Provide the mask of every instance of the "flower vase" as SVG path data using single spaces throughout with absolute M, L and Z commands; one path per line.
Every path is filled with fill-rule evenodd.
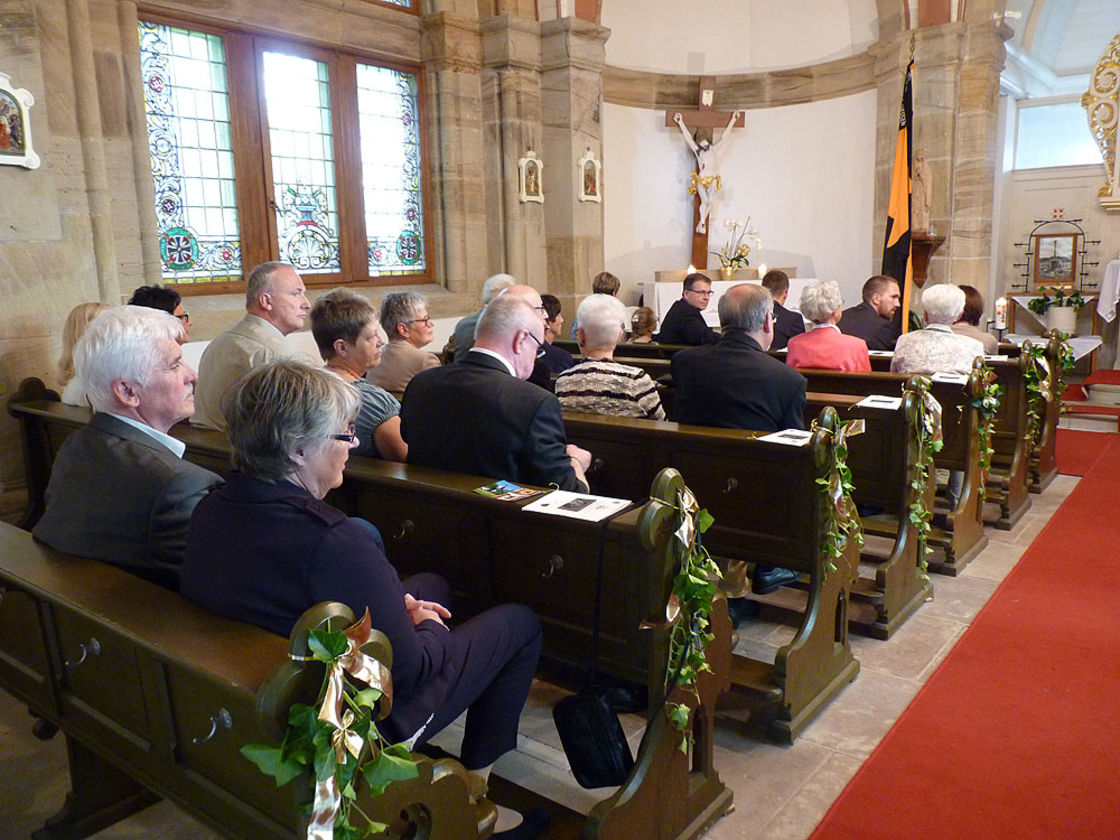
M 723 281 L 730 281 L 734 279 L 735 267 L 731 266 L 724 266 L 720 268 L 720 274 Z
M 1076 330 L 1077 311 L 1073 307 L 1063 306 L 1051 306 L 1047 311 L 1047 326 L 1051 333 L 1060 331 L 1072 336 Z

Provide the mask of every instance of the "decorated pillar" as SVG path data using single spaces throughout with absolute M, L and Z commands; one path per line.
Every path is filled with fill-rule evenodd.
M 562 299 L 565 311 L 573 313 L 575 301 L 590 292 L 591 277 L 603 269 L 603 204 L 601 100 L 605 47 L 609 29 L 571 16 L 541 24 L 541 74 L 544 153 L 551 166 L 545 169 L 545 229 L 549 291 Z

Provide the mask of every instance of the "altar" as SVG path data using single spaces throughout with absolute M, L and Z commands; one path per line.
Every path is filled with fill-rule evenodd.
M 684 279 L 688 274 L 688 270 L 655 271 L 655 281 L 638 283 L 644 305 L 653 310 L 659 324 L 674 302 L 682 297 Z M 702 313 L 707 324 L 714 329 L 719 329 L 718 302 L 721 295 L 731 287 L 745 282 L 759 284 L 760 278 L 756 268 L 736 269 L 732 280 L 722 280 L 719 268 L 702 269 L 695 272 L 706 275 L 712 282 L 712 295 L 708 307 Z M 796 269 L 781 267 L 789 277 L 790 289 L 785 308 L 797 310 L 802 290 L 810 283 L 815 282 L 815 278 L 795 278 Z

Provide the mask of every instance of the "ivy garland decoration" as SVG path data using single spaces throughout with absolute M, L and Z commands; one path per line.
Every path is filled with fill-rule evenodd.
M 1051 398 L 1050 371 L 1045 356 L 1045 347 L 1033 345 L 1024 345 L 1022 352 L 1029 353 L 1030 363 L 1025 367 L 1024 378 L 1027 400 L 1027 425 L 1025 440 L 1027 451 L 1031 450 L 1041 431 L 1042 420 L 1040 409 Z
M 995 416 L 999 410 L 1004 388 L 996 382 L 995 372 L 981 359 L 977 359 L 976 370 L 980 375 L 982 388 L 979 396 L 972 401 L 972 406 L 978 410 L 979 463 L 981 474 L 979 493 L 981 500 L 986 496 L 986 483 L 994 450 L 991 444 Z
M 903 393 L 914 393 L 917 397 L 917 421 L 914 425 L 915 442 L 918 450 L 917 468 L 910 485 L 913 498 L 907 509 L 907 516 L 917 535 L 919 564 L 922 580 L 929 580 L 927 555 L 932 551 L 927 542 L 931 529 L 932 511 L 925 505 L 925 494 L 934 460 L 934 455 L 943 448 L 943 443 L 940 405 L 929 392 L 932 382 L 930 378 L 918 375 L 911 377 L 903 387 Z
M 664 684 L 666 701 L 675 688 L 681 688 L 699 704 L 699 692 L 696 684 L 700 674 L 711 670 L 705 658 L 705 649 L 714 639 L 710 619 L 717 583 L 723 578 L 719 568 L 701 542 L 700 535 L 709 529 L 715 520 L 706 509 L 700 509 L 690 490 L 685 486 L 678 494 L 676 526 L 672 537 L 676 540 L 679 568 L 674 578 L 666 611 L 666 622 L 670 626 L 668 659 Z M 671 725 L 683 733 L 679 749 L 686 754 L 693 743 L 690 725 L 693 707 L 687 702 L 665 702 L 664 710 Z
M 362 653 L 361 646 L 370 640 L 371 626 L 368 608 L 362 619 L 344 631 L 309 630 L 310 661 L 325 663 L 325 673 L 315 706 L 295 702 L 289 710 L 288 725 L 281 745 L 248 744 L 240 752 L 265 774 L 274 777 L 278 788 L 310 770 L 315 780 L 315 795 L 308 827 L 308 838 L 323 836 L 319 831 L 332 824 L 335 840 L 357 840 L 384 834 L 390 826 L 369 817 L 356 804 L 359 773 L 364 779 L 374 797 L 382 795 L 390 783 L 418 777 L 418 766 L 404 744 L 387 744 L 376 727 L 376 714 L 380 703 L 385 715 L 392 702 L 391 675 L 379 661 Z
M 860 434 L 864 431 L 864 423 L 862 419 L 840 422 L 837 431 L 821 427 L 815 419 L 811 428 L 813 432 L 822 429 L 834 437 L 834 445 L 829 449 L 830 461 L 827 475 L 816 479 L 819 490 L 826 498 L 826 515 L 824 539 L 821 550 L 826 560 L 826 574 L 837 571 L 836 560 L 841 557 L 850 539 L 854 540 L 861 548 L 864 543 L 862 525 L 852 495 L 854 488 L 851 471 L 846 462 L 848 451 L 846 443 L 848 437 Z

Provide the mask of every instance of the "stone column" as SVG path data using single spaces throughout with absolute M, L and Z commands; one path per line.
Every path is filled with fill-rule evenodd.
M 449 291 L 473 294 L 490 272 L 490 258 L 487 235 L 490 215 L 484 200 L 480 70 L 481 56 L 478 20 L 441 11 L 423 18 L 421 48 L 429 85 L 428 106 L 432 180 L 430 204 L 431 229 L 443 235 L 432 243 L 430 255 L 438 279 Z M 472 300 L 465 303 L 467 310 L 475 304 Z
M 579 202 L 577 160 L 589 150 L 602 161 L 602 128 L 600 119 L 605 46 L 610 31 L 596 24 L 574 18 L 564 18 L 541 24 L 542 116 L 544 136 L 544 156 L 552 165 L 545 169 L 545 189 L 549 199 L 545 207 L 548 290 L 561 298 L 570 320 L 574 315 L 575 302 L 590 291 L 590 278 L 603 269 L 603 206 L 600 202 Z
M 558 199 L 548 188 L 553 168 L 564 165 L 564 161 L 552 160 L 544 151 L 541 124 L 540 28 L 535 19 L 505 15 L 482 21 L 483 55 L 482 87 L 484 135 L 487 152 L 485 161 L 486 203 L 489 212 L 488 229 L 492 255 L 501 254 L 501 261 L 491 260 L 491 270 L 511 273 L 521 281 L 546 291 L 547 281 L 544 236 L 545 208 Z M 544 204 L 520 201 L 518 160 L 532 149 L 543 162 L 543 188 Z
M 914 149 L 924 149 L 931 174 L 932 200 L 930 231 L 947 239 L 930 262 L 928 283 L 966 283 L 987 290 L 992 262 L 992 227 L 997 138 L 999 78 L 1005 56 L 1003 42 L 1011 31 L 981 14 L 977 18 L 916 30 L 913 81 L 914 126 L 912 140 Z M 877 266 L 882 250 L 904 70 L 908 58 L 911 32 L 904 30 L 875 50 L 878 103 L 875 234 L 873 264 Z

